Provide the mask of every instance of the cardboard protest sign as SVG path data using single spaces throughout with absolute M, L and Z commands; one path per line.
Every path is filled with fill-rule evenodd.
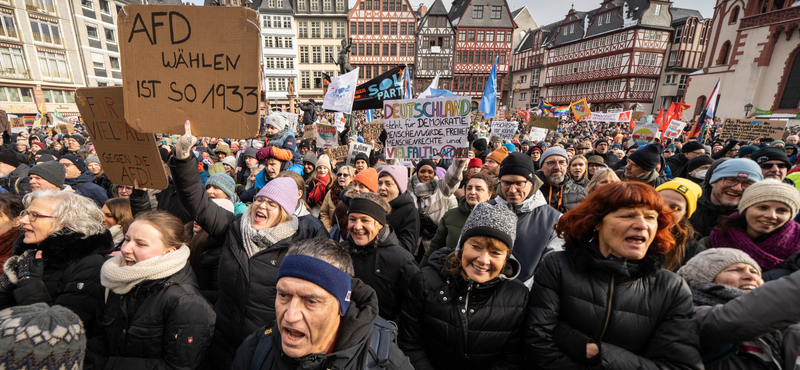
M 56 125 L 56 127 L 59 132 L 60 133 L 64 135 L 70 135 L 74 133 L 74 125 L 70 124 L 67 124 L 61 123 Z
M 347 146 L 340 146 L 330 149 L 324 149 L 325 153 L 329 156 L 329 159 L 333 162 L 339 162 L 343 161 L 347 158 L 349 147 Z
M 320 124 L 317 129 L 316 134 L 316 143 L 317 147 L 322 148 L 334 148 L 338 146 L 338 135 L 335 126 L 331 125 Z
M 198 136 L 229 137 L 244 139 L 257 136 L 260 124 L 261 72 L 261 35 L 258 15 L 254 10 L 243 7 L 201 7 L 127 4 L 119 13 L 118 24 L 127 123 L 138 132 L 183 134 L 186 119 L 191 121 L 193 134 Z
M 645 145 L 653 141 L 656 136 L 658 129 L 658 125 L 654 123 L 637 123 L 634 127 L 633 134 L 632 132 L 631 136 L 634 142 L 640 145 Z
M 384 125 L 387 133 L 386 146 L 386 158 L 407 159 L 421 159 L 439 157 L 444 159 L 461 158 L 466 158 L 469 150 L 469 144 L 467 140 L 471 116 L 471 97 L 450 97 L 448 98 L 410 99 L 385 101 L 383 109 Z
M 643 119 L 645 116 L 645 112 L 641 111 L 633 111 L 631 114 L 631 120 L 635 120 L 637 121 Z
M 369 156 L 372 149 L 372 145 L 358 142 L 350 142 L 347 156 L 346 165 L 355 166 L 355 158 L 359 153 L 363 153 Z
M 378 141 L 381 133 L 384 129 L 384 122 L 380 121 L 375 121 L 373 122 L 366 122 L 362 124 L 363 137 L 365 141 L 374 140 Z
M 573 103 L 570 106 L 575 117 L 575 119 L 580 119 L 585 117 L 591 114 L 589 106 L 585 98 L 581 100 Z
M 529 134 L 530 140 L 531 141 L 535 143 L 542 141 L 545 139 L 548 132 L 548 130 L 543 128 L 537 128 L 532 128 Z
M 783 136 L 787 123 L 786 121 L 776 120 L 743 119 L 733 118 L 725 118 L 721 127 L 722 132 L 720 137 L 727 138 L 733 138 L 742 141 L 752 141 L 759 138 L 769 137 L 779 141 Z
M 632 118 L 632 111 L 624 111 L 622 112 L 604 113 L 594 112 L 588 116 L 587 116 L 579 120 L 593 121 L 608 122 L 630 122 Z M 643 112 L 641 112 L 643 117 Z
M 13 128 L 22 127 L 26 127 L 25 123 L 24 118 L 20 117 L 9 118 L 9 125 Z
M 663 138 L 673 138 L 677 136 L 682 132 L 684 127 L 685 127 L 686 123 L 681 121 L 676 120 L 672 120 L 669 125 L 665 131 L 662 135 Z
M 497 134 L 505 140 L 512 140 L 516 133 L 518 126 L 518 122 L 508 121 L 493 121 L 491 127 L 491 135 Z
M 10 132 L 11 127 L 9 123 L 9 119 L 5 110 L 0 110 L 0 133 L 8 131 Z
M 555 117 L 531 116 L 529 122 L 529 127 L 537 127 L 544 128 L 548 130 L 557 130 L 559 121 L 559 118 Z
M 316 136 L 316 125 L 314 124 L 308 124 L 303 127 L 304 129 L 304 133 L 303 138 L 313 140 Z
M 141 187 L 155 189 L 166 189 L 168 182 L 154 134 L 150 133 L 142 133 L 133 129 L 125 120 L 125 109 L 123 94 L 124 87 L 99 87 L 97 88 L 79 88 L 76 93 L 76 102 L 83 119 L 83 123 L 92 140 L 105 173 L 113 184 L 133 186 L 136 179 Z

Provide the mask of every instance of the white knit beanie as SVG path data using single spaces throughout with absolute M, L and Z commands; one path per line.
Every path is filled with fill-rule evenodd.
M 703 251 L 692 258 L 682 267 L 678 270 L 678 274 L 685 279 L 689 286 L 702 282 L 713 282 L 717 275 L 723 270 L 732 264 L 741 263 L 745 263 L 755 267 L 761 277 L 761 269 L 757 262 L 746 253 L 740 250 L 731 248 L 713 248 Z
M 774 179 L 765 179 L 750 186 L 743 192 L 742 197 L 738 205 L 738 211 L 743 214 L 746 209 L 758 203 L 769 201 L 776 201 L 786 204 L 791 210 L 792 214 L 791 219 L 796 216 L 800 207 L 800 192 L 794 187 L 790 185 Z

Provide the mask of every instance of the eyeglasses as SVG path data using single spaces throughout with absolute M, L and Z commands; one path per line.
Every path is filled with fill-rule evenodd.
M 743 190 L 746 189 L 752 185 L 752 181 L 740 181 L 733 178 L 723 178 L 723 185 L 730 187 L 735 187 L 737 184 L 740 185 Z
M 521 189 L 527 186 L 528 182 L 529 181 L 515 181 L 517 182 L 501 180 L 500 182 L 502 187 L 507 188 L 511 187 L 512 185 L 519 189 Z
M 26 216 L 29 218 L 30 222 L 34 222 L 38 220 L 36 219 L 43 218 L 55 218 L 55 216 L 50 216 L 41 214 L 37 212 L 25 210 L 23 210 L 20 214 L 20 218 L 22 218 Z
M 257 207 L 266 202 L 266 208 L 269 210 L 273 210 L 277 208 L 278 208 L 278 204 L 273 201 L 270 199 L 264 196 L 259 196 L 254 199 L 253 205 Z
M 782 163 L 762 163 L 758 165 L 763 169 L 771 169 L 775 166 L 776 166 L 780 169 L 785 169 L 788 167 L 785 163 L 781 162 Z
M 337 177 L 347 177 L 351 176 L 347 173 L 341 173 L 337 174 Z
M 549 162 L 545 162 L 544 164 L 549 167 L 553 167 L 557 165 L 563 166 L 562 167 L 567 165 L 567 162 L 565 161 L 547 161 Z

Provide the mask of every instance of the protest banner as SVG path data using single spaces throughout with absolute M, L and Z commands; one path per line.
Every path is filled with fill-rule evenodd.
M 404 72 L 405 66 L 397 66 L 370 80 L 357 86 L 355 92 L 353 100 L 352 110 L 382 109 L 384 100 L 401 98 L 403 96 L 402 83 L 401 83 Z M 331 77 L 323 72 L 323 95 L 327 93 L 327 88 L 331 81 Z
M 334 126 L 336 127 L 337 131 L 337 132 L 341 132 L 345 130 L 346 119 L 341 112 L 335 112 L 334 115 Z
M 150 5 L 128 4 L 119 13 L 117 24 L 119 34 L 126 117 L 128 124 L 138 132 L 184 134 L 184 121 L 191 121 L 193 134 L 198 136 L 252 138 L 258 134 L 260 122 L 261 80 L 261 34 L 259 26 L 259 15 L 253 10 L 246 7 L 192 7 L 180 5 Z
M 497 134 L 505 140 L 512 140 L 517 131 L 518 126 L 518 122 L 508 121 L 492 121 L 491 130 L 491 135 Z
M 679 135 L 682 131 L 686 124 L 685 122 L 680 121 L 676 120 L 672 120 L 662 136 L 664 139 L 669 138 L 673 138 Z
M 317 128 L 316 135 L 316 143 L 317 147 L 322 148 L 334 148 L 338 146 L 338 135 L 335 126 L 331 125 L 319 124 Z
M 780 140 L 783 136 L 788 121 L 774 120 L 750 119 L 725 118 L 721 128 L 721 138 L 733 138 L 742 141 L 752 141 L 759 138 L 769 137 L 776 140 Z
M 345 74 L 332 78 L 327 90 L 324 95 L 322 108 L 326 110 L 336 111 L 350 114 L 352 111 L 353 100 L 357 84 L 359 68 L 355 69 Z
M 317 132 L 315 124 L 308 124 L 303 127 L 304 129 L 304 133 L 303 137 L 304 139 L 313 140 L 316 136 L 316 132 Z
M 604 113 L 594 112 L 588 116 L 587 116 L 579 120 L 591 121 L 610 122 L 630 122 L 632 117 L 632 111 L 621 111 L 623 112 Z
M 571 104 L 570 106 L 576 119 L 580 119 L 585 117 L 591 114 L 588 103 L 585 98 Z
M 548 130 L 544 128 L 540 128 L 536 127 L 531 129 L 529 135 L 530 139 L 529 140 L 533 143 L 538 143 L 539 141 L 543 141 L 546 137 Z
M 349 150 L 349 146 L 339 146 L 335 148 L 324 149 L 325 152 L 329 157 L 332 163 L 341 162 L 345 160 L 347 156 Z
M 555 131 L 558 127 L 559 122 L 559 118 L 555 117 L 534 116 L 532 115 L 529 121 L 529 127 L 537 127 Z
M 372 145 L 358 142 L 350 142 L 347 154 L 347 159 L 345 164 L 351 166 L 355 166 L 355 158 L 359 153 L 363 153 L 369 156 L 372 149 Z
M 380 121 L 375 121 L 373 122 L 366 122 L 362 124 L 363 139 L 367 142 L 370 140 L 374 140 L 378 141 L 380 135 L 384 128 L 384 122 Z
M 91 138 L 97 152 L 102 167 L 109 180 L 115 184 L 122 185 L 134 186 L 134 180 L 138 181 L 140 187 L 154 189 L 165 189 L 168 184 L 168 180 L 154 134 L 150 133 L 141 133 L 132 128 L 125 120 L 125 110 L 123 94 L 124 87 L 99 87 L 95 88 L 79 88 L 75 94 L 77 105 L 83 119 L 83 123 Z
M 640 145 L 645 145 L 652 142 L 656 136 L 658 129 L 658 125 L 654 123 L 646 123 L 642 122 L 635 125 L 631 136 L 634 142 Z
M 438 157 L 445 159 L 460 158 L 466 158 L 469 150 L 469 144 L 467 138 L 471 116 L 471 97 L 462 97 L 417 99 L 408 99 L 385 101 L 383 109 L 384 125 L 387 133 L 386 146 L 386 158 L 405 159 L 411 160 Z

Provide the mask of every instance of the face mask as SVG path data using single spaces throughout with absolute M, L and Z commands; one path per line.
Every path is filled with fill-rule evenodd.
M 702 171 L 697 171 L 695 175 L 693 176 L 696 178 L 704 180 L 706 177 L 706 173 L 707 175 L 708 170 L 700 170 Z

